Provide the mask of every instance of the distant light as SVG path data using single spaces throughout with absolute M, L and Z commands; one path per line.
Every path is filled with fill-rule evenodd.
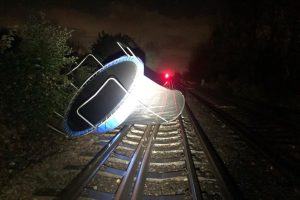
M 167 79 L 168 79 L 170 75 L 167 73 L 165 75 L 166 80 Z

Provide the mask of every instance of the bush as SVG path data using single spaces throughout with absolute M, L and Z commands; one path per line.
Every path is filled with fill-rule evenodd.
M 71 48 L 67 46 L 67 40 L 71 37 L 71 33 L 67 30 L 52 24 L 42 15 L 38 15 L 30 18 L 24 26 L 20 28 L 17 32 L 22 41 L 16 46 L 14 51 L 10 50 L 9 45 L 5 46 L 6 50 L 2 48 L 1 53 L 0 68 L 1 72 L 0 79 L 1 88 L 0 92 L 1 100 L 0 98 L 2 119 L 4 123 L 9 126 L 14 126 L 20 132 L 25 133 L 29 136 L 35 136 L 47 131 L 46 126 L 52 115 L 53 111 L 57 111 L 62 112 L 70 98 L 71 92 L 68 88 L 69 82 L 66 76 L 62 75 L 61 72 L 64 67 L 73 63 L 75 58 L 69 56 L 71 52 Z M 4 36 L 4 41 L 6 37 L 11 41 L 12 36 Z M 2 43 L 6 44 L 8 41 Z

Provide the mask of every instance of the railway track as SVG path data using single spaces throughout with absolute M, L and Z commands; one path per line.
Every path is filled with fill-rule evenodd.
M 194 91 L 189 93 L 209 109 L 229 127 L 244 137 L 250 145 L 263 155 L 279 170 L 282 175 L 286 177 L 291 181 L 297 184 L 297 178 L 299 174 L 299 154 L 300 150 L 299 137 L 297 130 L 285 123 L 279 123 L 283 120 L 277 120 L 262 114 L 260 114 L 237 104 L 225 103 L 207 95 L 196 94 Z
M 235 97 L 229 96 L 227 97 L 218 95 L 209 90 L 198 89 L 197 92 L 198 91 L 202 93 L 206 96 L 210 98 L 217 99 L 219 100 L 243 109 L 243 110 L 251 113 L 255 113 L 257 115 L 263 115 L 263 117 L 270 119 L 277 123 L 280 123 L 282 126 L 289 127 L 289 129 L 293 129 L 297 131 L 300 131 L 299 123 L 300 121 L 300 112 L 299 110 L 286 107 L 283 107 L 271 105 L 265 102 L 261 102 L 241 97 Z
M 157 125 L 141 125 L 125 126 L 119 131 L 115 135 L 111 134 L 98 145 L 105 145 L 84 167 L 80 166 L 67 166 L 65 170 L 79 170 L 77 176 L 63 188 L 54 190 L 41 189 L 48 194 L 37 191 L 35 195 L 42 196 L 51 196 L 56 199 L 149 199 L 244 199 L 229 174 L 224 164 L 216 152 L 187 105 L 185 111 L 176 121 L 165 124 Z

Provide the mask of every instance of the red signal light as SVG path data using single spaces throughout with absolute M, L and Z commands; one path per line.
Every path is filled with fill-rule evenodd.
M 170 75 L 167 73 L 165 75 L 166 80 L 167 79 L 168 79 Z

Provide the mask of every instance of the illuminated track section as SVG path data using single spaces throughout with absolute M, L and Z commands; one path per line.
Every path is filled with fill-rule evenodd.
M 108 133 L 114 136 L 105 142 L 97 142 L 93 145 L 100 145 L 104 147 L 92 156 L 87 164 L 83 166 L 72 165 L 64 167 L 64 170 L 73 170 L 77 175 L 62 188 L 58 188 L 54 190 L 44 189 L 35 193 L 38 196 L 54 196 L 58 199 L 131 199 L 165 199 L 169 200 L 180 199 L 243 199 L 226 171 L 226 169 L 216 154 L 204 133 L 195 119 L 195 118 L 187 105 L 186 108 L 180 116 L 172 122 L 162 124 L 150 125 L 135 124 L 131 126 L 126 126 L 122 128 L 114 134 Z M 102 134 L 98 137 L 103 137 L 108 134 Z
M 123 128 L 111 139 L 105 144 L 104 148 L 95 155 L 88 164 L 82 168 L 74 166 L 66 167 L 66 169 L 76 169 L 80 170 L 73 180 L 63 188 L 59 190 L 55 194 L 58 199 L 119 199 L 165 199 L 169 200 L 180 199 L 243 199 L 234 183 L 231 179 L 226 169 L 216 154 L 211 145 L 188 106 L 186 108 L 180 116 L 175 120 L 171 122 L 161 124 L 149 125 L 135 124 L 130 127 L 127 126 Z

